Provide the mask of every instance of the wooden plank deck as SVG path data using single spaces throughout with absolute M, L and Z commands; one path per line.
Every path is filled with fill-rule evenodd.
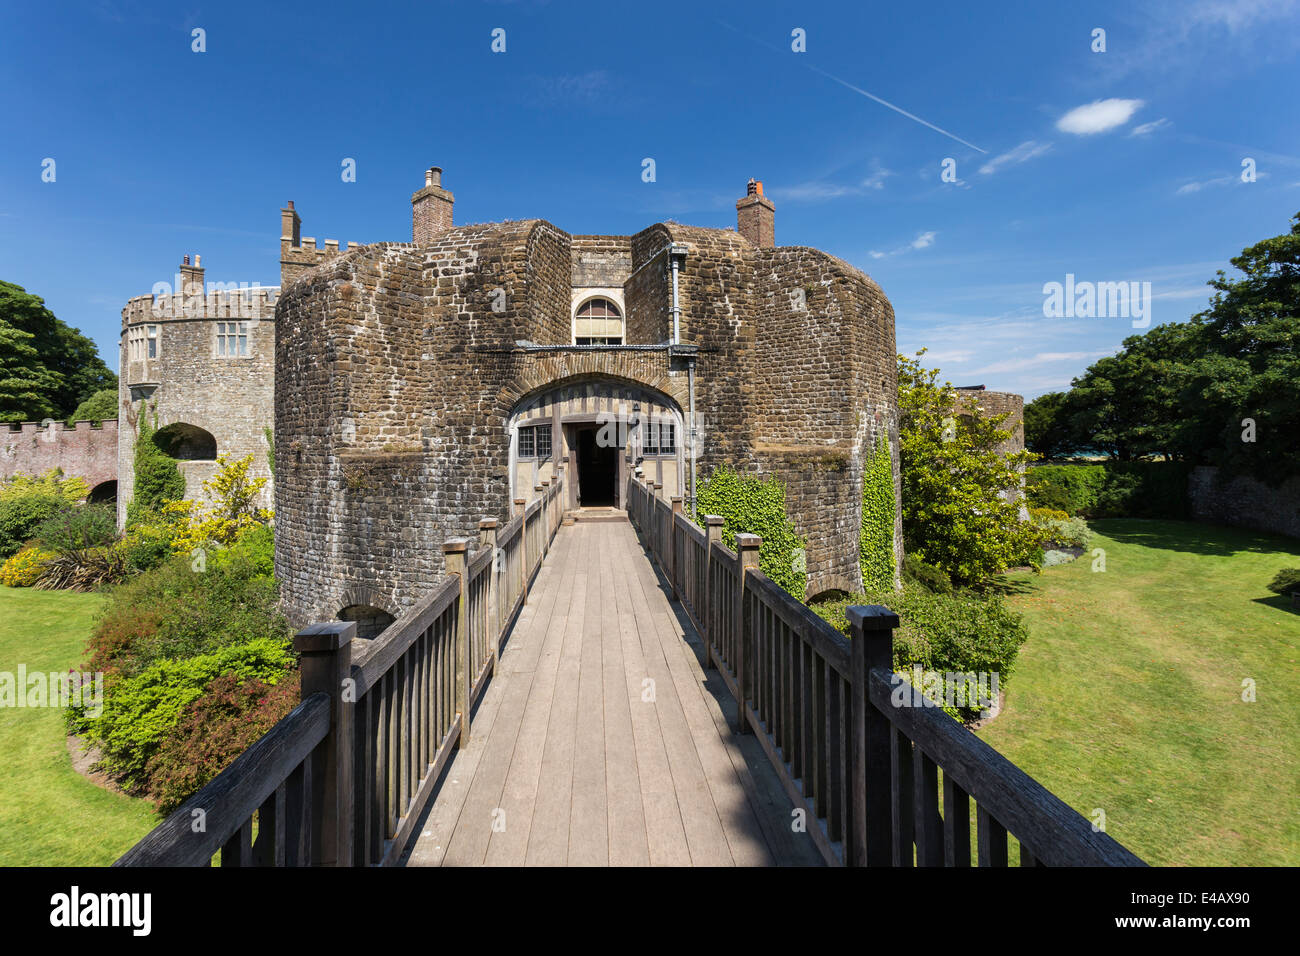
M 419 835 L 403 862 L 407 865 L 822 865 L 809 836 L 792 832 L 792 805 L 755 738 L 733 734 L 735 706 L 716 673 L 701 669 L 702 644 L 628 522 L 582 522 L 561 528 L 501 656 L 500 667 L 474 715 L 470 747 L 457 753 L 417 829 Z

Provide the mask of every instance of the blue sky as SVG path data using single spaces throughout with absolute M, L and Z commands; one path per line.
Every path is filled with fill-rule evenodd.
M 1283 232 L 1300 205 L 1300 2 L 1291 0 L 1082 3 L 769 4 L 750 0 L 690 5 L 574 2 L 168 3 L 103 2 L 8 5 L 0 20 L 0 276 L 43 296 L 57 315 L 91 335 L 114 368 L 122 303 L 171 278 L 183 253 L 201 253 L 209 281 L 278 283 L 279 207 L 294 198 L 307 236 L 355 241 L 410 240 L 410 199 L 428 165 L 442 165 L 459 223 L 542 217 L 573 233 L 630 233 L 663 219 L 728 228 L 748 177 L 761 178 L 775 203 L 777 244 L 819 246 L 878 280 L 895 307 L 900 351 L 925 347 L 951 381 L 1035 394 L 1059 388 L 1134 331 L 1128 318 L 1044 318 L 1043 284 L 1054 281 L 1151 282 L 1153 323 L 1183 320 L 1206 304 L 1205 280 L 1250 242 Z M 506 52 L 491 52 L 493 28 L 506 30 Z M 192 52 L 192 29 L 206 31 L 206 53 Z M 341 181 L 343 159 L 356 160 L 356 182 Z M 955 160 L 956 183 L 941 181 L 944 159 Z M 792 51 L 792 30 L 805 31 L 807 52 Z M 55 182 L 41 181 L 43 159 L 55 159 Z M 656 182 L 641 180 L 645 157 L 655 159 Z M 1106 52 L 1093 52 L 1095 28 L 1105 29 Z M 1256 181 L 1242 182 L 1244 159 L 1254 159 Z

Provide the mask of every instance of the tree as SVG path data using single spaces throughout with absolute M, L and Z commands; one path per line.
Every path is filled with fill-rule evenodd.
M 1292 217 L 1290 232 L 1258 242 L 1229 261 L 1244 277 L 1231 281 L 1221 269 L 1208 284 L 1216 290 L 1208 309 L 1193 317 L 1188 330 L 1201 348 L 1189 368 L 1182 395 L 1185 417 L 1195 425 L 1184 430 L 1183 440 L 1209 462 L 1221 465 L 1229 472 L 1246 472 L 1267 481 L 1279 482 L 1300 473 L 1300 215 Z M 1253 421 L 1253 440 L 1244 440 L 1246 419 Z
M 0 421 L 10 422 L 39 421 L 52 414 L 54 409 L 48 396 L 53 388 L 54 378 L 40 363 L 37 351 L 31 343 L 35 337 L 0 318 Z
M 1067 392 L 1047 392 L 1024 406 L 1023 422 L 1026 448 L 1043 458 L 1053 458 L 1069 454 L 1077 448 L 1068 417 Z
M 119 415 L 118 402 L 118 392 L 116 388 L 99 390 L 81 403 L 67 421 L 70 425 L 78 421 L 89 421 L 95 424 L 100 424 L 106 420 L 116 419 Z
M 920 367 L 923 348 L 915 360 L 898 355 L 898 371 L 903 528 L 905 552 L 947 572 L 956 584 L 975 585 L 1033 556 L 1038 542 L 1030 523 L 1020 521 L 1019 504 L 1013 497 L 1021 486 L 1023 466 L 1036 457 L 1027 451 L 1004 455 L 996 449 L 1012 435 L 1002 427 L 1009 415 L 963 415 L 957 407 L 957 395 L 950 383 L 937 384 L 938 370 Z
M 10 282 L 0 281 L 0 320 L 31 336 L 29 343 L 35 354 L 25 353 L 20 360 L 28 372 L 40 380 L 39 393 L 51 408 L 52 417 L 65 418 L 74 412 L 78 405 L 101 389 L 117 387 L 117 376 L 103 363 L 94 342 L 54 316 L 41 298 Z

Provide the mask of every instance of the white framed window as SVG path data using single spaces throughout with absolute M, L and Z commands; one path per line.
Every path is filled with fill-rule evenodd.
M 654 455 L 675 455 L 677 451 L 675 422 L 668 420 L 652 420 L 647 422 L 645 440 L 642 454 L 649 456 Z
M 128 358 L 134 361 L 157 358 L 159 353 L 160 325 L 150 324 L 132 327 L 128 332 Z
M 577 309 L 574 320 L 574 345 L 621 345 L 624 341 L 624 323 L 621 311 L 613 301 L 604 297 L 596 297 L 583 302 Z
M 217 322 L 217 357 L 245 357 L 249 356 L 248 331 L 248 322 Z
M 529 459 L 536 458 L 540 460 L 550 459 L 552 450 L 551 437 L 551 425 L 524 426 L 519 428 L 518 449 L 518 458 L 523 459 Z

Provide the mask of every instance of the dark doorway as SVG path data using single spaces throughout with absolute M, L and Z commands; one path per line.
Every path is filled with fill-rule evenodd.
M 603 506 L 614 506 L 616 502 L 615 490 L 616 486 L 618 447 L 602 447 L 597 440 L 599 429 L 595 426 L 577 430 L 578 502 L 582 507 Z

